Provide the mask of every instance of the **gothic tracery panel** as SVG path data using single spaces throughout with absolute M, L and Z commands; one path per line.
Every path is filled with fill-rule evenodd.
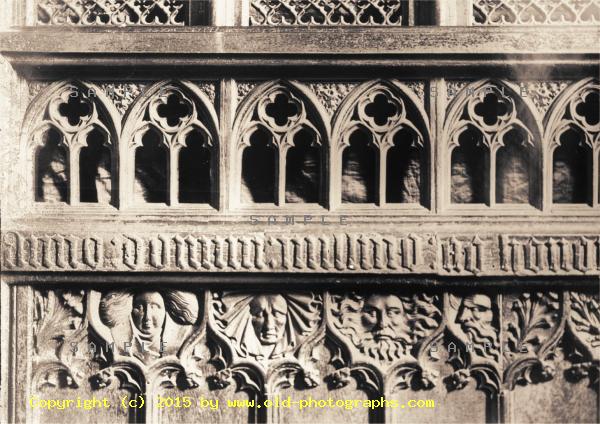
M 182 203 L 214 204 L 216 193 L 216 168 L 218 161 L 218 119 L 211 100 L 195 85 L 187 82 L 159 82 L 148 88 L 135 102 L 131 107 L 124 122 L 122 136 L 125 143 L 121 151 L 125 158 L 121 189 L 125 193 L 133 194 L 136 203 L 165 203 L 171 205 Z
M 428 199 L 429 140 L 428 135 L 428 121 L 417 97 L 401 83 L 377 80 L 365 83 L 354 90 L 343 103 L 334 118 L 333 131 L 336 138 L 332 167 L 332 172 L 339 184 L 342 203 L 375 203 L 381 206 L 387 204 L 399 203 L 427 205 Z M 341 181 L 337 180 L 341 173 Z
M 206 6 L 205 2 L 199 2 L 187 0 L 148 0 L 144 1 L 134 0 L 37 0 L 37 25 L 93 25 L 97 26 L 166 25 L 173 26 L 191 25 L 202 21 Z M 190 10 L 194 16 L 190 18 Z
M 598 158 L 594 157 L 600 146 L 600 114 L 599 110 L 600 98 L 600 85 L 596 79 L 585 79 L 569 86 L 554 102 L 545 119 L 547 152 L 546 159 L 548 168 L 551 170 L 552 180 L 546 183 L 551 186 L 552 202 L 558 205 L 562 203 L 596 205 L 598 200 L 599 193 L 593 193 L 594 180 L 598 180 Z
M 473 4 L 473 25 L 517 25 L 540 24 L 555 24 L 559 25 L 564 23 L 586 25 L 600 22 L 600 1 L 596 0 L 475 0 Z
M 534 113 L 514 89 L 505 83 L 490 81 L 482 81 L 463 88 L 459 96 L 451 102 L 444 129 L 449 145 L 449 154 L 450 202 L 454 204 L 464 203 L 493 205 L 506 203 L 511 204 L 529 204 L 537 207 L 541 206 L 541 169 L 542 157 L 540 124 Z
M 250 17 L 252 25 L 406 25 L 405 8 L 404 0 L 309 0 L 305 1 L 283 0 L 251 0 L 251 8 Z
M 38 202 L 55 202 L 75 204 L 80 202 L 107 204 L 116 201 L 116 193 L 117 129 L 120 124 L 120 118 L 110 103 L 105 97 L 98 93 L 99 89 L 91 84 L 68 82 L 54 83 L 34 99 L 26 117 L 23 135 L 27 137 L 28 155 L 32 155 L 34 165 L 32 186 L 34 193 L 33 199 Z
M 281 206 L 287 203 L 321 203 L 325 200 L 327 147 L 327 141 L 329 132 L 327 121 L 323 120 L 323 109 L 310 91 L 306 87 L 294 82 L 282 82 L 277 81 L 264 84 L 254 89 L 239 108 L 234 126 L 235 148 L 238 158 L 232 166 L 237 167 L 234 176 L 239 179 L 239 203 L 246 205 L 257 203 L 273 203 Z

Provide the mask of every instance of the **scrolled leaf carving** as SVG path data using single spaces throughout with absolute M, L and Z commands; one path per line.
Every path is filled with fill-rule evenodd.
M 84 379 L 87 359 L 83 353 L 85 350 L 83 346 L 87 341 L 87 323 L 85 319 L 84 304 L 84 291 L 50 290 L 34 290 L 34 301 L 33 333 L 34 341 L 34 386 L 38 389 L 45 386 L 54 387 L 78 387 Z
M 598 295 L 574 291 L 569 293 L 570 303 L 570 313 L 567 321 L 567 325 L 570 333 L 575 342 L 570 357 L 573 364 L 568 370 L 569 375 L 577 380 L 584 378 L 589 378 L 591 387 L 597 387 L 600 377 L 600 304 Z

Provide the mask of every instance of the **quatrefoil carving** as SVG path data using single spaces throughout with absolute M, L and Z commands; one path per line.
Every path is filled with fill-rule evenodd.
M 195 114 L 195 108 L 193 102 L 187 98 L 184 94 L 179 91 L 174 90 L 172 91 L 164 91 L 161 95 L 156 97 L 150 104 L 149 113 L 151 120 L 162 129 L 168 132 L 174 132 L 187 125 L 192 119 Z

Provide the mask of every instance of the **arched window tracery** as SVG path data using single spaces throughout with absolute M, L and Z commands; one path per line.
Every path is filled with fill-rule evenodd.
M 88 83 L 64 81 L 53 84 L 38 95 L 31 105 L 24 120 L 26 126 L 22 132 L 27 139 L 28 153 L 32 155 L 31 161 L 34 165 L 31 185 L 35 202 L 59 203 L 116 204 L 116 152 L 117 128 L 120 123 L 118 115 L 111 105 L 96 86 Z
M 240 107 L 233 132 L 237 157 L 233 165 L 236 181 L 233 202 L 245 205 L 268 203 L 280 206 L 299 203 L 323 205 L 326 201 L 326 193 L 327 181 L 326 174 L 327 144 L 328 130 L 316 101 L 307 88 L 295 82 L 274 81 L 255 88 Z
M 600 194 L 599 170 L 600 138 L 600 83 L 593 79 L 585 79 L 567 88 L 553 104 L 545 121 L 545 126 L 547 130 L 547 175 L 551 175 L 547 182 L 549 197 L 554 205 L 569 204 L 576 204 L 592 206 L 598 206 Z
M 333 162 L 337 167 L 335 173 L 339 187 L 341 203 L 349 203 L 376 204 L 380 206 L 392 204 L 404 204 L 429 206 L 429 141 L 426 115 L 413 95 L 399 83 L 379 80 L 369 82 L 357 87 L 344 102 L 335 118 L 334 131 L 337 141 L 336 146 L 337 152 Z
M 536 117 L 530 108 L 508 83 L 486 80 L 469 85 L 457 96 L 449 107 L 444 133 L 449 142 L 448 164 L 450 185 L 447 200 L 450 204 L 478 204 L 493 207 L 503 204 L 512 205 L 529 205 L 541 208 L 541 151 L 540 147 L 541 131 Z
M 216 207 L 217 199 L 217 174 L 215 170 L 218 165 L 218 119 L 210 100 L 190 82 L 159 82 L 149 88 L 136 101 L 126 116 L 122 136 L 126 147 L 122 153 L 126 156 L 123 192 L 132 195 L 136 204 L 153 203 L 173 205 L 181 204 L 205 204 Z

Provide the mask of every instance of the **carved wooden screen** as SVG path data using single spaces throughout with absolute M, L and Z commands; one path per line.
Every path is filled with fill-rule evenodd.
M 5 0 L 0 18 L 1 332 L 1 422 L 268 422 L 598 422 L 600 343 L 600 153 L 599 0 L 205 0 Z

